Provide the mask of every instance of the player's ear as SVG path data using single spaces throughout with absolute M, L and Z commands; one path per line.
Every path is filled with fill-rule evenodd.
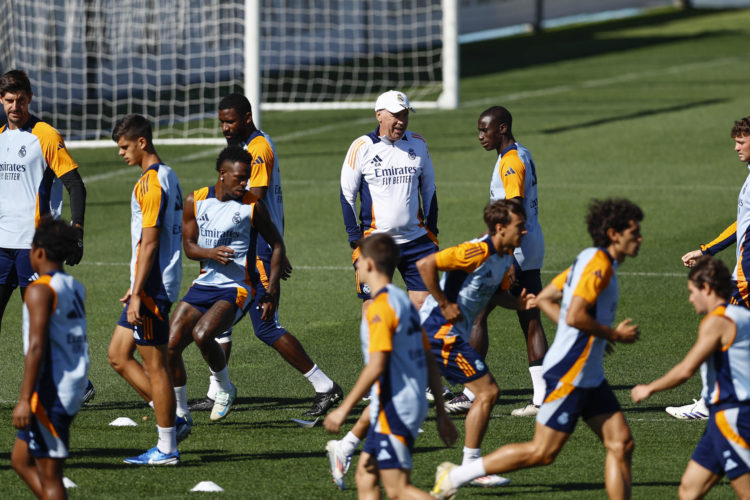
M 138 137 L 137 142 L 139 149 L 145 151 L 148 147 L 148 142 L 145 137 Z
M 620 234 L 615 228 L 611 227 L 606 229 L 606 234 L 610 242 L 610 244 L 615 243 L 619 240 Z

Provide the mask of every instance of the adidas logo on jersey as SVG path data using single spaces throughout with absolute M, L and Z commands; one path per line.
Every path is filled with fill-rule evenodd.
M 371 161 L 372 164 L 376 167 L 381 167 L 382 165 L 382 161 L 383 161 L 377 154 Z
M 509 168 L 504 175 L 505 176 L 506 176 L 517 173 L 511 168 Z
M 255 161 L 253 163 L 254 165 L 263 164 L 264 162 L 263 158 L 261 157 L 256 157 Z
M 209 218 L 207 214 L 203 214 L 198 220 L 200 222 L 209 222 Z

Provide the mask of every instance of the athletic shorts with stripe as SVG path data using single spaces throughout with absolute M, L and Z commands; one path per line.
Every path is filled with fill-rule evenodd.
M 716 411 L 712 408 L 704 433 L 697 446 L 691 458 L 703 467 L 720 476 L 725 474 L 731 480 L 750 472 L 750 406 L 739 406 Z
M 31 397 L 31 421 L 28 428 L 18 431 L 17 437 L 28 443 L 29 454 L 37 458 L 68 458 L 70 429 L 74 416 L 68 415 L 58 400 L 43 405 L 36 391 Z
M 29 257 L 30 249 L 14 249 L 0 248 L 0 284 L 15 287 L 19 286 L 24 289 L 33 280 L 34 272 L 31 266 Z
M 411 470 L 413 466 L 412 456 L 414 448 L 414 439 L 409 437 L 381 433 L 374 431 L 374 426 L 370 426 L 365 443 L 363 447 L 363 451 L 374 457 L 377 462 L 379 469 L 398 469 Z
M 546 387 L 546 392 L 544 401 L 540 408 L 536 418 L 537 422 L 556 430 L 570 434 L 574 430 L 579 418 L 586 420 L 598 415 L 609 414 L 621 411 L 620 405 L 606 380 L 594 388 L 580 388 L 545 377 Z
M 141 301 L 140 311 L 142 319 L 142 325 L 134 325 L 128 322 L 127 317 L 127 313 L 130 303 L 129 299 L 123 309 L 119 319 L 116 325 L 132 330 L 135 343 L 139 345 L 151 345 L 155 346 L 167 344 L 169 339 L 169 314 L 171 307 L 171 302 L 164 300 L 154 299 L 142 294 Z

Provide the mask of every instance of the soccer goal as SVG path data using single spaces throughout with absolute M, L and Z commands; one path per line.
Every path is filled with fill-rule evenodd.
M 402 89 L 418 107 L 456 108 L 458 101 L 457 0 L 205 0 L 198 2 L 173 0 L 16 0 L 0 20 L 0 72 L 19 67 L 30 75 L 34 92 L 31 111 L 57 127 L 67 140 L 97 145 L 107 141 L 115 121 L 126 113 L 140 113 L 152 120 L 157 141 L 195 144 L 223 142 L 216 120 L 216 106 L 221 97 L 231 92 L 244 92 L 254 105 L 254 119 L 260 123 L 261 110 L 370 108 L 378 94 L 389 89 Z

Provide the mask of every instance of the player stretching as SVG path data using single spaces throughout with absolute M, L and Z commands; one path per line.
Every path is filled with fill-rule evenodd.
M 253 158 L 248 190 L 254 197 L 263 201 L 280 235 L 284 233 L 283 199 L 279 164 L 274 145 L 269 136 L 255 127 L 252 117 L 251 106 L 247 98 L 240 94 L 232 94 L 219 101 L 219 118 L 224 136 L 229 144 L 244 147 Z M 326 375 L 309 357 L 300 342 L 279 323 L 278 311 L 269 319 L 261 319 L 258 305 L 262 303 L 268 286 L 268 276 L 272 251 L 271 245 L 258 236 L 256 266 L 262 278 L 249 312 L 255 335 L 262 341 L 273 348 L 311 383 L 316 393 L 311 408 L 303 414 L 316 417 L 325 414 L 329 408 L 343 397 L 342 389 Z M 217 386 L 215 379 L 212 375 L 207 397 L 190 406 L 191 410 L 211 409 Z M 216 337 L 224 351 L 228 362 L 231 349 L 231 331 Z M 291 271 L 291 266 L 285 258 L 282 279 L 286 279 Z
M 587 219 L 588 229 L 595 246 L 582 251 L 572 266 L 555 278 L 538 296 L 528 298 L 558 324 L 555 340 L 544 359 L 543 367 L 546 385 L 546 397 L 536 417 L 535 435 L 531 442 L 506 445 L 481 459 L 459 466 L 446 462 L 438 466 L 433 495 L 441 499 L 452 498 L 457 489 L 475 478 L 494 473 L 499 474 L 527 467 L 551 464 L 572 433 L 580 416 L 602 441 L 607 451 L 605 466 L 605 484 L 609 498 L 629 498 L 631 489 L 631 459 L 633 439 L 620 406 L 604 376 L 602 362 L 609 341 L 632 343 L 639 337 L 638 329 L 628 318 L 612 328 L 618 297 L 617 268 L 626 258 L 637 256 L 642 240 L 639 224 L 643 217 L 641 209 L 628 200 L 609 200 L 591 202 Z
M 688 277 L 689 300 L 698 314 L 706 315 L 701 322 L 695 344 L 681 361 L 663 376 L 646 385 L 636 385 L 631 392 L 632 401 L 639 403 L 655 393 L 675 387 L 687 381 L 700 366 L 703 385 L 702 397 L 708 404 L 710 416 L 705 431 L 684 471 L 679 488 L 679 499 L 703 498 L 725 473 L 739 498 L 750 498 L 750 428 L 750 405 L 750 312 L 744 307 L 728 303 L 736 289 L 729 271 L 721 261 L 708 256 L 696 258 Z
M 442 404 L 440 389 L 440 376 L 429 348 L 429 344 L 420 326 L 418 313 L 405 293 L 390 282 L 398 260 L 398 247 L 389 235 L 377 234 L 363 240 L 359 247 L 360 253 L 356 266 L 359 278 L 369 286 L 373 300 L 361 325 L 362 347 L 366 365 L 351 391 L 338 408 L 325 417 L 324 426 L 329 432 L 336 433 L 356 403 L 366 394 L 370 394 L 370 428 L 365 447 L 361 454 L 356 473 L 356 480 L 359 498 L 380 498 L 380 480 L 389 498 L 430 499 L 430 495 L 409 483 L 414 443 L 429 406 L 423 395 L 428 381 L 438 402 Z M 441 404 L 436 406 L 438 432 L 448 447 L 455 442 L 458 433 Z
M 518 295 L 524 289 L 531 294 L 540 293 L 542 286 L 540 270 L 542 266 L 545 248 L 543 235 L 539 224 L 536 167 L 528 149 L 516 142 L 512 132 L 512 116 L 505 107 L 493 106 L 482 113 L 478 120 L 478 139 L 485 150 L 497 152 L 497 160 L 494 166 L 490 189 L 490 200 L 518 198 L 524 205 L 526 216 L 526 234 L 520 247 L 514 250 L 516 271 L 511 293 Z M 535 416 L 544 397 L 545 387 L 541 365 L 547 349 L 547 343 L 538 308 L 528 310 L 518 310 L 517 314 L 521 328 L 526 340 L 528 362 L 533 388 L 533 396 L 528 404 L 511 412 L 513 416 Z M 488 347 L 487 317 L 497 304 L 491 300 L 478 316 L 472 328 L 471 345 L 486 359 Z M 467 389 L 447 404 L 449 413 L 463 413 L 471 407 L 474 395 Z
M 23 307 L 23 329 L 25 360 L 23 377 L 19 399 L 12 416 L 13 424 L 19 430 L 11 456 L 11 463 L 15 471 L 28 485 L 37 498 L 67 498 L 63 481 L 63 467 L 68 454 L 70 424 L 82 404 L 89 361 L 84 302 L 85 290 L 81 284 L 64 272 L 63 262 L 78 251 L 78 233 L 61 221 L 44 218 L 34 234 L 29 255 L 31 267 L 40 277 L 28 286 Z
M 124 307 L 113 334 L 109 349 L 110 363 L 135 389 L 146 401 L 152 401 L 157 423 L 158 444 L 139 456 L 126 458 L 125 462 L 130 464 L 171 465 L 179 462 L 174 393 L 167 366 L 167 345 L 169 333 L 169 311 L 179 292 L 182 271 L 180 243 L 182 208 L 182 195 L 179 182 L 173 170 L 162 163 L 153 145 L 151 125 L 142 115 L 130 114 L 117 121 L 112 133 L 112 139 L 117 143 L 118 153 L 128 165 L 140 167 L 142 174 L 131 194 L 131 243 L 132 247 L 130 288 L 121 299 Z M 186 437 L 190 430 L 189 422 L 180 420 L 180 439 Z M 134 343 L 140 353 L 144 366 L 139 365 L 132 356 Z
M 177 306 L 170 325 L 169 362 L 176 393 L 186 394 L 187 378 L 182 356 L 184 350 L 194 339 L 217 382 L 218 388 L 210 419 L 216 421 L 226 418 L 237 392 L 229 377 L 225 354 L 215 338 L 232 327 L 245 313 L 250 305 L 260 308 L 259 315 L 263 321 L 269 321 L 275 314 L 278 297 L 278 287 L 284 255 L 284 244 L 262 202 L 256 199 L 246 190 L 251 174 L 252 157 L 243 148 L 230 146 L 221 151 L 216 163 L 218 177 L 216 185 L 199 189 L 186 196 L 183 220 L 183 245 L 187 256 L 201 263 L 201 272 Z M 262 287 L 255 265 L 255 241 L 260 233 L 272 249 L 267 286 L 261 302 L 254 301 L 255 294 Z M 188 413 L 185 397 L 181 397 L 179 412 Z
M 750 231 L 750 175 L 748 175 L 738 197 L 737 219 L 718 236 L 710 242 L 700 246 L 700 249 L 686 253 L 682 258 L 684 265 L 688 267 L 692 266 L 697 258 L 704 254 L 713 255 L 736 242 L 736 264 L 732 276 L 735 289 L 730 299 L 730 303 L 750 308 L 750 286 L 747 281 L 750 273 L 750 239 L 747 235 Z M 734 149 L 737 153 L 739 158 L 750 170 L 750 115 L 735 122 L 730 134 L 734 142 Z M 709 414 L 705 401 L 702 397 L 689 404 L 677 407 L 666 407 L 666 412 L 676 418 L 681 419 L 707 419 Z
M 444 377 L 452 383 L 461 383 L 476 395 L 466 417 L 463 463 L 467 464 L 481 458 L 480 446 L 490 418 L 490 414 L 499 394 L 499 389 L 482 356 L 470 345 L 469 338 L 475 318 L 493 296 L 505 279 L 513 263 L 513 250 L 520 246 L 526 233 L 524 207 L 518 199 L 496 201 L 487 205 L 483 213 L 488 235 L 441 251 L 418 261 L 418 267 L 423 280 L 431 294 L 420 311 L 421 322 L 427 333 L 434 353 Z M 484 487 L 505 485 L 509 480 L 496 475 L 482 475 L 473 483 Z M 525 292 L 519 299 L 506 292 L 500 303 L 506 307 L 523 308 L 527 306 Z M 446 271 L 438 284 L 438 270 Z

